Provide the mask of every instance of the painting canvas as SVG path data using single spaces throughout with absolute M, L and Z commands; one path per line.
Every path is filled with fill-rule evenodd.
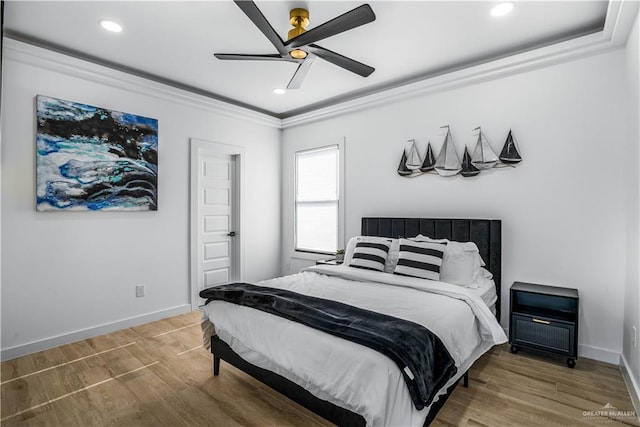
M 37 211 L 62 210 L 157 210 L 158 121 L 154 119 L 39 95 L 37 99 L 37 159 L 36 163 L 37 177 Z

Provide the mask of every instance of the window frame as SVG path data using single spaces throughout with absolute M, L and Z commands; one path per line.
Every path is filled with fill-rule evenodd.
M 344 244 L 343 232 L 344 226 L 344 212 L 342 196 L 344 191 L 344 163 L 343 158 L 344 144 L 338 143 L 312 147 L 298 150 L 293 153 L 294 170 L 293 201 L 293 249 L 295 254 L 326 255 L 335 255 L 335 252 L 330 252 L 305 248 L 298 248 L 297 236 L 298 214 L 297 215 L 299 203 L 336 203 L 336 250 L 343 248 Z M 317 152 L 332 149 L 337 149 L 336 170 L 336 200 L 319 200 L 298 202 L 298 156 L 301 154 Z

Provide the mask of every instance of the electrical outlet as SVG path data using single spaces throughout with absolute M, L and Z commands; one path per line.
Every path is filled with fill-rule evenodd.
M 632 344 L 633 348 L 637 348 L 637 330 L 636 326 L 632 326 L 632 334 L 633 332 L 632 339 Z
M 136 297 L 144 297 L 144 285 L 136 285 Z

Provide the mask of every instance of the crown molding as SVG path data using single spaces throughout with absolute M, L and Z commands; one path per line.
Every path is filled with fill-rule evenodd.
M 609 1 L 605 23 L 602 31 L 487 62 L 425 76 L 420 80 L 303 113 L 281 118 L 227 102 L 133 74 L 11 38 L 4 37 L 4 55 L 5 59 L 42 67 L 55 71 L 140 94 L 205 110 L 218 114 L 275 128 L 284 129 L 330 118 L 432 93 L 458 88 L 567 62 L 622 47 L 626 42 L 638 12 L 640 2 L 633 0 Z
M 247 121 L 275 128 L 281 128 L 281 120 L 275 117 L 198 94 L 121 71 L 24 42 L 5 37 L 3 48 L 4 59 L 44 68 L 53 71 L 101 84 L 154 98 L 204 110 L 231 118 Z
M 458 88 L 571 61 L 622 47 L 626 42 L 639 9 L 639 2 L 631 0 L 609 1 L 605 23 L 602 31 L 524 52 L 511 56 L 454 71 L 426 77 L 422 80 L 326 107 L 282 119 L 282 128 L 284 129 L 366 109 L 431 93 Z

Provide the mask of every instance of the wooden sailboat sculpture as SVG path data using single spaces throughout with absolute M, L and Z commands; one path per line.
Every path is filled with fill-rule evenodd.
M 470 177 L 478 175 L 480 171 L 477 167 L 473 165 L 471 158 L 468 151 L 466 145 L 465 148 L 462 163 L 462 168 L 460 174 L 464 177 Z
M 498 161 L 498 157 L 492 149 L 482 131 L 481 127 L 474 129 L 479 131 L 476 146 L 471 156 L 471 161 L 474 166 L 481 170 L 488 169 L 494 167 Z
M 433 170 L 435 166 L 435 160 L 430 141 L 428 143 L 427 149 L 424 160 L 420 168 L 420 171 L 425 173 Z
M 512 134 L 512 132 L 510 129 L 506 140 L 499 157 L 500 161 L 506 164 L 514 165 L 522 161 L 521 156 L 517 148 L 517 146 Z
M 461 169 L 461 164 L 452 139 L 449 127 L 450 126 L 446 125 L 447 131 L 444 142 L 436 161 L 435 166 L 436 172 L 441 176 L 455 176 Z

